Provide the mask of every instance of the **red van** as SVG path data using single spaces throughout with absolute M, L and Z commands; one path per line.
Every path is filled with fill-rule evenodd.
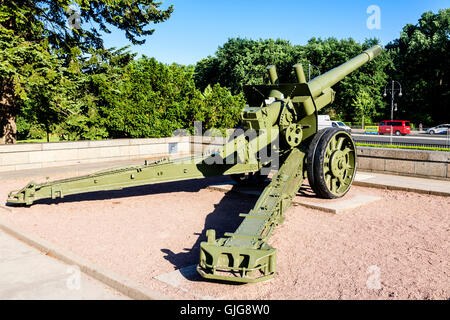
M 385 120 L 379 123 L 379 134 L 382 135 L 386 133 L 386 134 L 390 134 L 392 128 L 392 133 L 398 136 L 401 135 L 405 135 L 410 134 L 411 130 L 410 123 L 409 121 L 401 120 Z

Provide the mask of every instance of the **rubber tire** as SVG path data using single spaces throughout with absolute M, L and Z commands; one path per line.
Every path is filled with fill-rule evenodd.
M 338 196 L 331 193 L 328 189 L 325 182 L 323 171 L 323 167 L 324 157 L 326 149 L 331 137 L 338 133 L 339 131 L 346 132 L 344 129 L 337 129 L 333 128 L 334 130 L 328 132 L 321 137 L 317 146 L 316 150 L 316 154 L 314 158 L 313 169 L 315 187 L 317 188 L 316 194 L 321 197 L 327 199 L 335 199 L 343 197 L 350 189 L 351 183 L 347 190 L 342 194 Z M 356 158 L 355 160 L 355 170 L 352 179 L 353 180 L 356 173 Z M 355 147 L 355 158 L 356 156 L 356 146 L 352 137 L 349 135 L 352 140 Z
M 429 134 L 432 135 L 436 134 L 435 133 L 435 131 L 434 130 L 430 130 Z
M 310 144 L 308 149 L 307 160 L 307 175 L 309 184 L 312 190 L 313 190 L 315 194 L 320 196 L 320 190 L 317 186 L 315 180 L 315 171 L 314 165 L 317 147 L 319 143 L 323 136 L 331 130 L 335 130 L 335 128 L 329 127 L 328 127 L 319 131 L 314 135 L 313 139 Z
M 395 133 L 395 136 L 400 136 L 401 134 L 401 132 L 397 130 Z

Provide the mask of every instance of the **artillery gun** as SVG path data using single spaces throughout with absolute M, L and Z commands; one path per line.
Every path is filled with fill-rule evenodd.
M 243 126 L 241 133 L 234 135 L 218 152 L 176 160 L 164 159 L 138 166 L 131 166 L 107 170 L 84 176 L 42 183 L 29 182 L 23 189 L 9 193 L 7 203 L 31 205 L 38 199 L 63 197 L 68 195 L 105 190 L 113 190 L 134 186 L 223 175 L 230 175 L 238 181 L 244 181 L 266 173 L 275 167 L 279 168 L 261 194 L 252 211 L 238 215 L 245 218 L 234 233 L 225 233 L 223 237 L 217 240 L 215 230 L 208 230 L 206 234 L 207 240 L 200 244 L 200 259 L 197 269 L 203 278 L 239 282 L 256 282 L 274 277 L 276 266 L 276 249 L 268 245 L 269 238 L 277 225 L 283 222 L 285 213 L 306 177 L 312 189 L 318 196 L 331 199 L 344 196 L 350 188 L 356 172 L 356 148 L 352 137 L 344 130 L 329 128 L 318 131 L 318 111 L 334 101 L 335 92 L 330 88 L 350 73 L 379 55 L 382 50 L 380 46 L 374 46 L 345 63 L 307 82 L 301 64 L 294 65 L 298 83 L 280 84 L 274 66 L 267 67 L 271 84 L 244 86 L 244 92 L 248 103 L 241 115 Z

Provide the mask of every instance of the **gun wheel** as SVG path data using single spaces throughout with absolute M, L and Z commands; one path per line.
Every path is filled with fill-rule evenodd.
M 334 128 L 330 127 L 327 127 L 317 132 L 314 136 L 312 141 L 309 146 L 307 157 L 307 171 L 308 181 L 310 186 L 314 192 L 318 195 L 320 195 L 319 190 L 316 183 L 314 165 L 315 157 L 317 154 L 317 148 L 322 137 L 331 130 Z
M 308 179 L 312 188 L 317 195 L 327 199 L 339 198 L 345 195 L 351 187 L 356 171 L 356 148 L 353 140 L 349 133 L 342 129 L 328 128 L 317 133 L 312 142 L 308 154 Z

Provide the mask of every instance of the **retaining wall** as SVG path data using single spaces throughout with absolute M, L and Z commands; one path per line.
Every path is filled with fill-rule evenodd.
M 383 173 L 391 173 L 412 176 L 446 179 L 450 179 L 450 152 L 400 149 L 365 147 L 357 147 L 358 162 L 357 167 L 362 170 Z
M 150 139 L 122 139 L 67 142 L 39 143 L 18 144 L 10 145 L 0 145 L 0 172 L 51 167 L 67 166 L 79 164 L 123 160 L 128 160 L 152 158 L 170 155 L 181 156 L 190 154 L 190 137 L 168 137 L 170 138 Z

